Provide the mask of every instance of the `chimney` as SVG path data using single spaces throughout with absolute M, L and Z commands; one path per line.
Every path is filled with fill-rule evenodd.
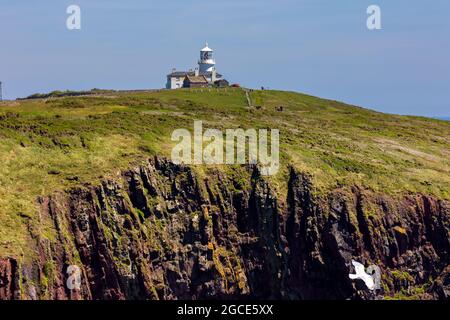
M 197 68 L 195 68 L 195 76 L 199 76 L 199 69 Z
M 212 76 L 211 79 L 213 84 L 217 79 L 217 72 L 215 68 L 213 68 L 212 72 Z

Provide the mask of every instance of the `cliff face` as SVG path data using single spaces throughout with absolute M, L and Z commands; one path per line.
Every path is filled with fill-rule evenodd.
M 30 225 L 29 230 L 38 254 L 34 261 L 24 262 L 12 258 L 0 260 L 0 299 L 197 299 L 220 298 L 345 299 L 349 298 L 374 299 L 393 294 L 430 299 L 445 299 L 450 297 L 450 203 L 419 195 L 394 198 L 358 189 L 337 189 L 325 196 L 317 196 L 309 176 L 291 169 L 287 199 L 277 199 L 271 187 L 259 174 L 257 168 L 246 168 L 242 174 L 226 176 L 219 172 L 206 178 L 197 176 L 189 167 L 175 165 L 163 159 L 154 158 L 148 164 L 123 173 L 121 181 L 105 181 L 101 184 L 59 193 L 39 199 L 41 225 Z M 352 259 L 367 265 L 376 264 L 381 268 L 382 288 L 375 292 L 368 291 L 362 282 L 349 280 L 348 274 L 353 272 Z M 77 265 L 81 271 L 81 290 L 69 290 L 66 285 L 69 265 Z

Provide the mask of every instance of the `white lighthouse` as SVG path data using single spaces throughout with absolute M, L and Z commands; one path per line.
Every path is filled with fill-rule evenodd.
M 200 59 L 198 63 L 199 65 L 199 70 L 200 74 L 202 74 L 212 72 L 215 70 L 215 60 L 213 57 L 213 50 L 209 47 L 207 41 L 206 44 L 204 48 L 200 51 Z
M 200 58 L 198 62 L 199 67 L 194 70 L 186 71 L 178 71 L 173 68 L 172 73 L 167 75 L 166 89 L 176 89 L 184 87 L 189 87 L 189 82 L 193 81 L 193 77 L 195 77 L 197 82 L 202 80 L 208 85 L 225 86 L 229 86 L 228 81 L 225 80 L 222 75 L 217 72 L 215 65 L 216 63 L 213 54 L 213 50 L 209 47 L 207 42 L 205 46 L 200 52 Z M 186 78 L 189 78 L 187 82 L 185 83 Z

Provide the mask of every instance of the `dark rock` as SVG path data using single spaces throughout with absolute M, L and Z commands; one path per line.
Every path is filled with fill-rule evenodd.
M 30 235 L 35 241 L 37 261 L 23 263 L 11 258 L 0 260 L 0 299 L 242 299 L 377 299 L 403 291 L 413 295 L 420 291 L 421 297 L 448 299 L 450 292 L 449 260 L 450 246 L 450 203 L 422 195 L 393 197 L 355 188 L 339 188 L 327 194 L 317 193 L 309 176 L 292 169 L 289 177 L 287 199 L 279 199 L 255 167 L 248 167 L 235 176 L 228 176 L 220 172 L 212 172 L 208 179 L 199 179 L 189 167 L 176 165 L 165 159 L 155 157 L 145 165 L 123 173 L 121 181 L 103 181 L 100 185 L 74 189 L 38 199 L 42 223 L 52 223 L 57 236 L 52 241 L 41 239 L 38 230 L 30 225 Z M 361 281 L 351 281 L 348 275 L 353 272 L 352 259 L 367 266 L 376 265 L 382 269 L 382 290 L 369 291 Z M 82 285 L 77 291 L 67 288 L 67 267 L 77 265 L 81 269 Z

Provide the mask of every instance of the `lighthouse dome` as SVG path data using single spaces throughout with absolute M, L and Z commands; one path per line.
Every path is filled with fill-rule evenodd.
M 208 42 L 206 42 L 205 47 L 200 51 L 203 52 L 213 52 L 213 51 L 210 47 L 209 49 Z

